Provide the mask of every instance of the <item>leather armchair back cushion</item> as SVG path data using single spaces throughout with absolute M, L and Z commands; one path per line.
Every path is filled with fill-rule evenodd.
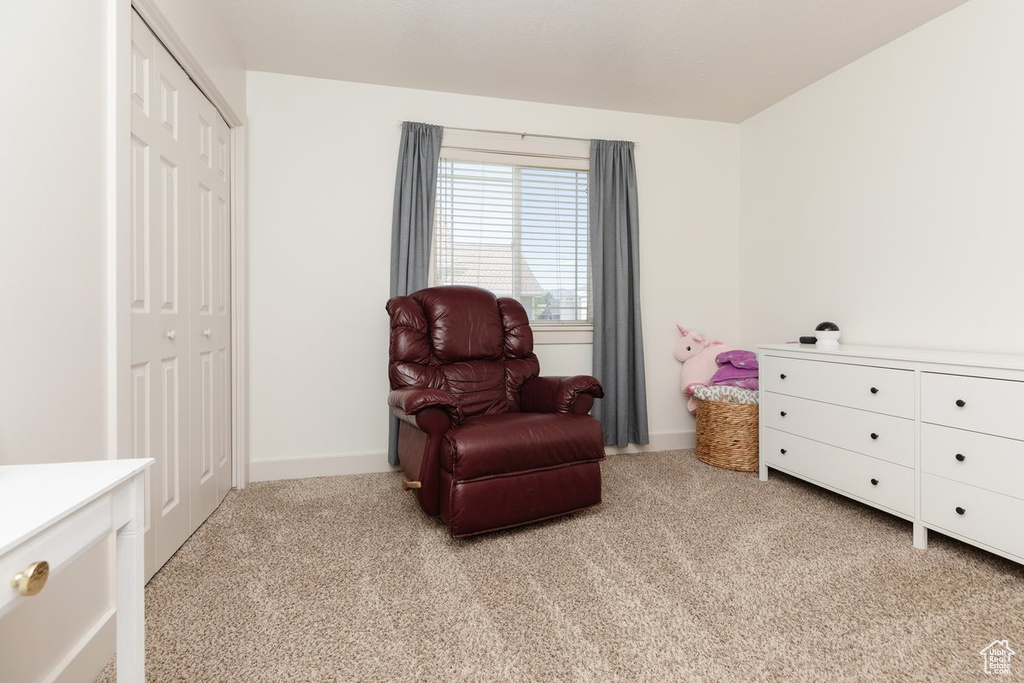
M 506 359 L 524 359 L 533 357 L 534 339 L 527 315 L 521 304 L 516 300 L 509 298 L 499 298 L 498 302 L 504 331 L 504 355 Z
M 508 412 L 521 412 L 520 397 L 523 382 L 539 375 L 539 363 L 536 357 L 532 353 L 529 357 L 509 360 L 504 362 Z
M 489 291 L 473 287 L 451 286 L 425 289 L 406 297 L 393 297 L 386 307 L 391 317 L 391 334 L 389 376 L 392 390 L 410 385 L 448 390 L 459 399 L 466 417 L 519 411 L 519 390 L 526 380 L 539 374 L 539 365 L 533 351 L 533 337 L 525 311 L 519 302 L 509 298 L 496 299 Z
M 464 416 L 468 417 L 485 414 L 499 414 L 508 412 L 508 406 L 504 367 L 502 361 L 478 361 L 458 362 L 440 366 L 447 382 L 447 389 L 460 400 Z
M 473 360 L 501 360 L 503 356 L 504 338 L 504 329 L 499 309 L 492 293 L 482 289 L 463 287 L 433 288 L 418 291 L 411 296 L 422 305 L 427 320 L 430 341 L 437 363 L 449 363 Z

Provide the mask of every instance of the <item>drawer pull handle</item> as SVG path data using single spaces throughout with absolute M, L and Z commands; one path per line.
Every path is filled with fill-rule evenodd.
M 874 478 L 873 477 L 870 481 L 873 486 L 877 486 L 879 484 L 879 480 Z
M 780 451 L 781 454 L 784 455 L 787 453 L 787 449 L 783 448 L 781 448 Z
M 780 411 L 780 415 L 781 417 L 785 417 L 787 415 L 786 411 Z
M 956 460 L 960 462 L 964 462 L 966 458 L 966 456 L 965 455 L 961 453 L 957 453 L 955 456 Z
M 958 506 L 958 507 L 954 508 L 957 514 L 962 516 L 966 513 L 966 509 Z
M 870 391 L 873 394 L 877 394 L 879 391 L 880 390 L 876 387 L 872 387 L 871 386 Z
M 47 581 L 49 573 L 49 564 L 45 561 L 40 561 L 32 564 L 24 571 L 15 575 L 11 581 L 11 585 L 16 588 L 22 596 L 33 596 L 38 594 L 43 588 Z
M 785 380 L 787 377 L 787 375 L 783 373 L 780 374 L 780 379 L 783 380 Z
M 962 408 L 966 406 L 966 402 L 965 401 L 961 399 L 957 399 L 955 402 L 956 406 Z
M 870 437 L 873 440 L 877 440 L 879 437 L 880 436 L 876 433 L 872 433 L 871 432 Z

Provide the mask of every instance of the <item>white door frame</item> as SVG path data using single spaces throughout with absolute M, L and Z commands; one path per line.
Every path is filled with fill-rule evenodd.
M 131 180 L 130 138 L 131 134 L 131 13 L 133 6 L 189 76 L 223 116 L 231 131 L 231 323 L 232 385 L 231 400 L 232 486 L 243 489 L 248 481 L 248 351 L 247 140 L 246 120 L 236 113 L 152 0 L 106 0 L 108 16 L 108 121 L 107 196 L 108 216 L 107 247 L 108 269 L 108 351 L 107 355 L 108 393 L 108 458 L 131 457 L 131 402 L 130 365 L 131 327 L 128 304 L 130 300 Z

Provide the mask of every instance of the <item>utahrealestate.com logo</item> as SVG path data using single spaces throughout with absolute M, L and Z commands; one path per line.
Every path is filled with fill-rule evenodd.
M 1011 648 L 1008 640 L 998 640 L 991 643 L 980 652 L 984 660 L 984 672 L 988 675 L 1009 675 L 1011 671 L 1010 659 L 1015 653 Z

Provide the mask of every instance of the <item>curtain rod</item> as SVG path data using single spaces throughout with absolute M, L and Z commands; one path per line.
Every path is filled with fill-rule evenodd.
M 518 136 L 522 138 L 531 137 L 587 142 L 591 142 L 589 138 L 585 138 L 521 132 L 468 128 L 452 127 L 444 126 L 448 130 L 493 134 L 512 135 Z
M 585 138 L 566 136 L 509 131 L 443 126 L 447 130 L 481 133 L 520 136 L 521 138 L 530 137 L 586 142 L 590 142 L 591 138 Z M 634 147 L 639 147 L 639 143 L 634 142 Z M 398 124 L 400 128 L 403 122 L 401 121 Z

